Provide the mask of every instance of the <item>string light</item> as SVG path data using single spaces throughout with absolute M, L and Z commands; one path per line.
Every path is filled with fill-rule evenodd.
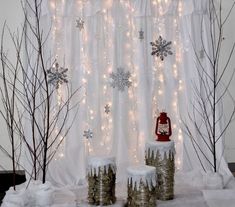
M 50 7 L 53 12 L 52 21 L 52 38 L 54 47 L 53 51 L 54 57 L 55 55 L 55 60 L 54 64 L 57 63 L 61 63 L 60 60 L 61 60 L 63 56 L 61 47 L 62 49 L 60 38 L 62 35 L 63 29 L 62 31 L 61 16 L 61 10 L 64 6 L 64 2 L 63 1 L 59 3 L 59 2 L 55 0 L 50 2 Z M 53 116 L 57 116 L 58 112 L 58 108 L 61 108 L 61 104 L 63 103 L 64 92 L 60 86 L 55 92 L 56 92 L 56 98 L 57 108 L 55 107 L 53 111 Z M 59 135 L 59 137 L 57 141 L 60 146 L 58 150 L 57 151 L 57 157 L 53 158 L 56 160 L 62 159 L 64 157 L 65 143 L 64 139 L 65 140 L 63 136 Z M 59 131 L 58 128 L 59 128 L 58 123 L 57 123 L 54 130 L 55 136 L 58 136 Z
M 123 60 L 119 62 L 125 63 L 125 69 L 131 71 L 131 78 L 132 86 L 128 91 L 129 104 L 126 105 L 128 113 L 127 114 L 130 127 L 128 130 L 128 137 L 136 138 L 131 142 L 129 154 L 133 162 L 139 162 L 142 155 L 138 153 L 143 149 L 146 138 L 143 132 L 139 132 L 139 127 L 137 123 L 138 115 L 138 88 L 139 83 L 141 66 L 138 65 L 135 56 L 137 54 L 142 54 L 139 48 L 141 48 L 140 42 L 136 35 L 141 27 L 144 31 L 143 25 L 147 17 L 134 18 L 135 9 L 132 1 L 128 1 L 120 0 L 121 7 L 124 11 L 125 16 L 125 20 L 116 25 L 111 11 L 113 4 L 113 0 L 106 0 L 98 18 L 102 23 L 102 36 L 99 29 L 94 39 L 86 24 L 86 19 L 84 19 L 85 25 L 82 31 L 77 30 L 77 37 L 80 43 L 80 61 L 82 72 L 80 81 L 82 82 L 85 90 L 85 97 L 82 101 L 82 105 L 86 118 L 84 119 L 83 128 L 89 128 L 95 125 L 100 115 L 101 121 L 101 135 L 96 139 L 100 139 L 100 146 L 109 153 L 113 134 L 113 118 L 114 116 L 112 107 L 113 97 L 113 90 L 109 85 L 109 74 L 116 68 L 116 61 L 110 51 L 114 51 L 113 36 L 115 31 L 118 30 L 124 39 L 124 45 L 121 57 Z M 179 35 L 179 19 L 182 15 L 183 11 L 183 5 L 181 0 L 179 0 L 178 9 L 178 16 L 172 16 L 172 27 L 173 25 L 172 33 L 175 58 L 172 62 L 172 73 L 175 80 L 176 86 L 173 91 L 172 102 L 169 106 L 174 113 L 173 124 L 173 129 L 177 132 L 176 145 L 177 152 L 181 150 L 181 146 L 183 137 L 181 131 L 176 130 L 181 127 L 178 115 L 178 97 L 183 89 L 184 84 L 181 78 L 180 66 L 182 59 Z M 154 91 L 152 99 L 152 114 L 155 115 L 161 108 L 165 108 L 164 95 L 166 91 L 165 85 L 167 80 L 165 72 L 169 66 L 159 59 L 155 59 L 152 68 Z M 103 64 L 101 70 L 101 84 L 100 109 L 98 109 L 93 98 L 94 94 L 90 91 L 90 84 L 94 84 L 93 80 L 95 76 L 94 63 L 90 60 L 91 56 L 90 51 L 88 46 L 94 41 L 98 44 L 105 40 L 102 50 L 102 54 L 99 61 Z M 152 0 L 152 4 L 156 15 L 153 19 L 154 33 L 152 38 L 156 39 L 159 35 L 166 36 L 167 34 L 165 22 L 166 22 L 165 9 L 171 2 L 167 0 Z M 60 39 L 62 30 L 61 18 L 58 14 L 62 12 L 59 6 L 58 0 L 53 0 L 49 2 L 54 14 L 52 17 L 53 23 L 52 33 L 55 47 L 54 52 L 58 61 L 62 56 L 63 49 Z M 84 139 L 86 154 L 95 153 L 95 149 L 91 140 Z M 84 18 L 84 7 L 85 1 L 77 0 L 78 17 Z M 57 95 L 58 104 L 61 104 L 63 97 L 63 92 L 60 88 Z M 108 103 L 111 109 L 111 113 L 104 113 L 104 106 Z M 178 168 L 180 168 L 181 162 L 181 158 L 177 156 L 176 163 Z M 152 120 L 152 130 L 154 133 L 155 119 L 153 115 Z M 62 0 L 60 4 L 64 4 L 65 0 Z

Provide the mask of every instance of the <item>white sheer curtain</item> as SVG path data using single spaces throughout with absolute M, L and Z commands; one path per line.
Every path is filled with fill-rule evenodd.
M 124 179 L 126 167 L 131 164 L 144 163 L 144 149 L 146 140 L 155 139 L 154 133 L 156 114 L 163 109 L 167 112 L 172 121 L 173 134 L 171 138 L 176 142 L 176 165 L 178 170 L 193 170 L 201 168 L 191 144 L 189 138 L 185 137 L 181 128 L 180 118 L 186 115 L 192 96 L 190 89 L 192 80 L 195 79 L 195 60 L 190 37 L 196 43 L 200 37 L 200 17 L 207 14 L 207 1 L 203 0 L 81 0 L 44 0 L 43 5 L 43 15 L 41 20 L 42 26 L 46 29 L 51 28 L 51 35 L 47 43 L 46 55 L 55 59 L 61 65 L 69 69 L 69 82 L 76 88 L 81 87 L 78 98 L 81 102 L 79 108 L 79 113 L 70 132 L 58 151 L 48 170 L 48 179 L 55 183 L 64 185 L 71 184 L 76 184 L 85 179 L 86 171 L 86 159 L 88 155 L 99 155 L 103 154 L 116 156 L 118 170 L 118 180 Z M 162 61 L 158 58 L 151 55 L 152 49 L 150 43 L 156 40 L 160 37 L 168 41 L 172 41 L 171 48 L 173 55 L 169 55 Z M 111 87 L 110 82 L 112 82 L 111 73 L 117 74 L 118 68 L 122 68 L 125 73 L 130 72 L 131 87 L 125 87 L 123 91 Z M 83 131 L 92 130 L 92 138 L 86 139 Z M 223 159 L 222 169 L 227 173 L 226 164 Z M 77 20 L 85 22 L 80 29 Z M 145 37 L 141 40 L 139 31 L 143 31 Z M 106 104 L 110 109 L 110 113 L 105 112 Z M 59 90 L 63 96 L 63 84 Z M 199 52 L 201 45 L 197 45 Z M 204 33 L 206 40 L 208 34 Z

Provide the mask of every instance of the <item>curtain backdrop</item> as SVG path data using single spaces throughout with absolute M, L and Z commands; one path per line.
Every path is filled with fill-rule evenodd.
M 87 155 L 112 155 L 116 157 L 118 172 L 118 180 L 123 180 L 127 165 L 139 163 L 144 163 L 144 149 L 146 140 L 155 140 L 154 130 L 155 132 L 156 117 L 162 109 L 167 112 L 172 121 L 173 139 L 176 145 L 176 161 L 177 170 L 200 170 L 201 166 L 195 154 L 189 138 L 183 133 L 181 119 L 186 117 L 193 99 L 192 88 L 192 81 L 199 84 L 195 66 L 195 52 L 200 53 L 202 48 L 200 44 L 201 28 L 204 28 L 203 37 L 206 44 L 208 38 L 206 21 L 201 27 L 201 18 L 208 13 L 207 1 L 202 0 L 57 0 L 43 0 L 41 24 L 45 31 L 51 29 L 51 34 L 46 43 L 45 56 L 59 63 L 61 67 L 68 68 L 68 80 L 74 89 L 81 87 L 76 100 L 80 100 L 78 115 L 69 133 L 59 149 L 48 170 L 48 179 L 55 183 L 64 185 L 77 184 L 85 179 Z M 151 55 L 152 49 L 150 42 L 155 42 L 160 36 L 167 41 L 171 41 L 170 50 L 174 55 L 169 54 L 162 60 L 158 57 Z M 219 170 L 229 174 L 223 157 Z M 58 92 L 62 97 L 65 92 L 62 83 Z M 124 77 L 122 85 L 118 85 L 117 80 Z M 194 52 L 192 46 L 195 42 L 196 47 Z M 223 150 L 221 142 L 219 150 Z

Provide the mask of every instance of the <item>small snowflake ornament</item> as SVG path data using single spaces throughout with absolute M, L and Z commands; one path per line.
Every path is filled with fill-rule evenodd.
M 80 32 L 83 28 L 84 30 L 84 23 L 85 23 L 83 19 L 80 17 L 80 18 L 76 20 L 76 27 L 79 28 Z
M 174 54 L 173 53 L 171 50 L 171 46 L 172 42 L 170 41 L 168 41 L 164 40 L 160 35 L 158 39 L 154 42 L 150 42 L 150 43 L 152 47 L 152 51 L 151 55 L 155 55 L 161 59 L 163 61 L 165 56 L 170 55 Z
M 105 113 L 108 114 L 109 114 L 111 110 L 110 109 L 110 105 L 108 104 L 106 104 L 104 108 Z
M 139 39 L 142 41 L 144 38 L 144 31 L 141 29 L 139 32 Z
M 56 62 L 54 66 L 53 66 L 49 69 L 47 71 L 48 80 L 48 84 L 52 84 L 53 85 L 58 89 L 60 85 L 62 85 L 64 83 L 68 83 L 67 76 L 67 74 L 66 74 L 68 70 L 68 68 L 64 68 L 59 66 L 60 65 Z
M 116 88 L 120 91 L 123 92 L 125 89 L 125 87 L 130 87 L 132 83 L 131 82 L 129 79 L 130 79 L 131 75 L 129 71 L 126 72 L 125 73 L 123 68 L 117 68 L 117 72 L 116 73 L 112 72 L 110 75 L 111 80 L 112 78 L 111 87 Z
M 87 139 L 92 139 L 93 137 L 93 133 L 91 129 L 87 129 L 89 130 L 85 130 L 83 136 Z

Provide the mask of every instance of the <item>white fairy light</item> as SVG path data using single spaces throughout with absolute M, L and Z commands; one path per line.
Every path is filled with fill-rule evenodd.
M 104 31 L 105 45 L 103 56 L 104 63 L 105 63 L 101 78 L 102 82 L 101 90 L 102 92 L 102 98 L 101 111 L 103 111 L 101 129 L 102 133 L 100 145 L 106 148 L 107 152 L 111 150 L 109 145 L 111 140 L 113 125 L 112 112 L 108 114 L 104 113 L 104 106 L 108 103 L 111 107 L 112 97 L 112 89 L 109 88 L 107 74 L 110 74 L 113 70 L 113 58 L 110 51 L 113 51 L 112 32 L 114 27 L 115 27 L 112 15 L 109 12 L 113 2 L 112 0 L 105 0 L 105 8 L 103 8 L 101 13 L 103 20 L 102 30 Z M 137 33 L 140 25 L 136 24 L 132 18 L 135 11 L 130 2 L 121 0 L 120 2 L 123 6 L 126 12 L 125 18 L 125 24 L 128 29 L 124 32 L 124 36 L 127 40 L 124 46 L 125 54 L 124 61 L 128 69 L 132 75 L 132 86 L 128 91 L 130 113 L 128 114 L 131 124 L 130 131 L 133 131 L 130 136 L 136 138 L 136 133 L 138 133 L 137 120 L 137 103 L 138 75 L 137 71 L 140 70 L 139 66 L 133 62 L 133 55 L 137 53 L 134 45 L 138 44 L 139 38 L 134 38 Z M 90 83 L 90 78 L 93 77 L 94 73 L 90 65 L 87 53 L 87 46 L 90 39 L 86 27 L 82 32 L 78 34 L 81 41 L 81 45 L 80 50 L 83 73 L 82 82 L 86 89 Z M 158 96 L 162 96 L 165 92 L 164 84 L 164 77 L 165 63 L 156 60 L 155 64 L 152 69 L 156 84 L 155 89 L 156 93 L 153 98 L 153 112 L 158 110 L 159 106 L 158 100 Z M 156 21 L 157 32 L 155 35 L 159 33 L 164 33 L 164 24 L 162 23 L 165 19 L 163 9 L 164 4 L 168 4 L 169 0 L 152 0 L 152 3 L 160 15 L 160 19 Z M 55 46 L 55 54 L 58 54 L 57 60 L 61 55 L 62 48 L 58 39 L 58 35 L 61 30 L 61 22 L 57 15 L 53 16 L 54 25 L 52 32 L 55 43 L 58 42 Z M 88 95 L 82 100 L 83 107 L 87 108 L 87 119 L 86 124 L 91 125 L 96 118 L 97 114 L 94 106 L 91 105 Z M 172 70 L 175 80 L 181 77 L 180 76 L 179 65 L 182 58 L 180 53 L 181 51 L 177 49 L 175 52 L 175 59 Z M 183 82 L 179 82 L 173 93 L 172 107 L 173 111 L 177 111 L 178 99 L 179 92 L 183 89 Z M 179 48 L 179 36 L 176 34 L 173 41 L 174 48 Z M 79 11 L 82 10 L 80 16 L 82 16 L 82 11 L 84 4 L 82 0 L 77 0 L 77 7 Z M 175 17 L 172 23 L 176 32 L 179 25 L 179 18 Z M 85 144 L 89 153 L 93 152 L 92 143 L 85 141 Z M 130 155 L 132 155 L 135 160 L 138 160 L 138 150 L 130 150 Z M 181 0 L 178 7 L 179 16 L 181 16 L 183 11 L 183 6 Z M 59 11 L 56 5 L 56 0 L 50 2 L 50 4 L 52 9 Z M 182 141 L 183 137 L 181 133 L 178 131 L 177 141 Z M 133 141 L 138 144 L 135 146 L 141 148 L 145 144 L 141 142 Z M 176 162 L 177 168 L 182 163 L 178 157 Z M 173 123 L 173 129 L 179 128 L 178 123 Z M 62 95 L 59 91 L 58 96 L 58 100 L 61 100 Z M 122 30 L 124 27 L 116 28 Z M 137 139 L 142 140 L 143 136 Z M 176 149 L 180 149 L 177 145 Z

